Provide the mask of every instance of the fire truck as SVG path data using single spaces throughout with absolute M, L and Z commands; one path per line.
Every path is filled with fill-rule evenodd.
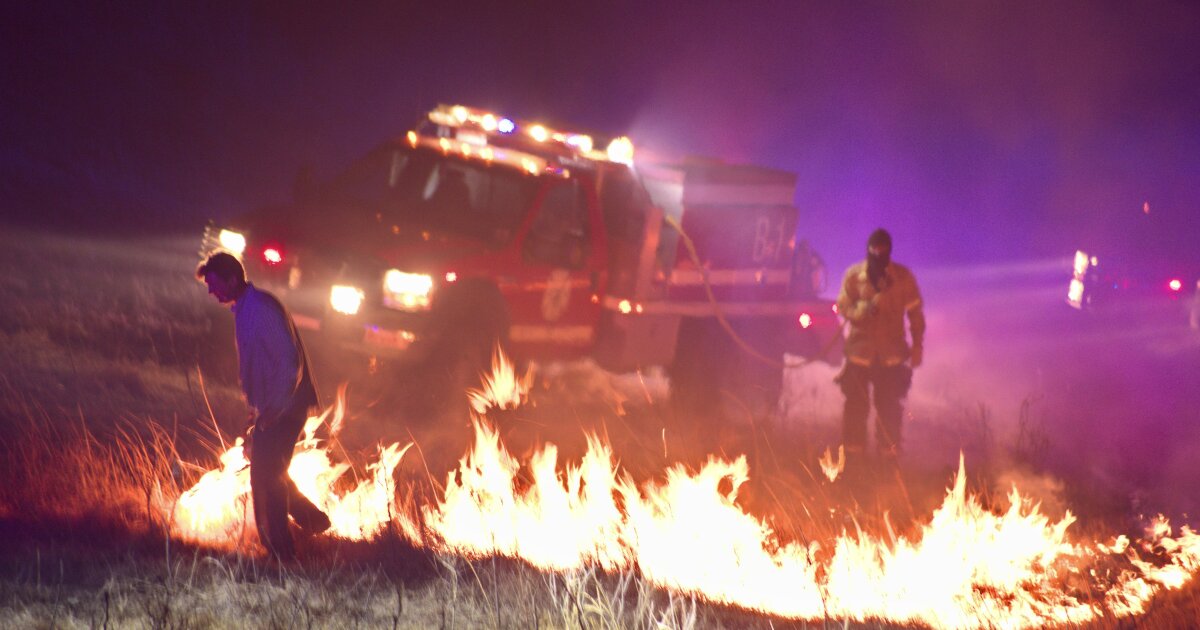
M 300 187 L 293 203 L 266 208 L 207 231 L 205 249 L 223 248 L 241 257 L 252 280 L 278 294 L 301 327 L 338 346 L 400 367 L 430 398 L 446 397 L 445 388 L 429 384 L 430 377 L 456 387 L 465 375 L 476 377 L 497 343 L 516 360 L 552 361 L 590 357 L 607 370 L 623 372 L 654 365 L 667 366 L 676 397 L 704 410 L 725 395 L 759 402 L 747 408 L 768 408 L 777 401 L 784 355 L 836 361 L 840 330 L 834 303 L 819 297 L 825 275 L 819 256 L 797 237 L 796 175 L 780 170 L 697 159 L 655 163 L 634 159 L 634 146 L 626 136 L 607 139 L 457 104 L 435 108 L 410 131 L 375 148 L 328 183 Z

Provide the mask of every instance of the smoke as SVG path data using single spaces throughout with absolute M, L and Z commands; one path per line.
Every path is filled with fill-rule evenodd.
M 1061 480 L 1045 474 L 1037 474 L 1021 468 L 1011 467 L 1004 470 L 997 476 L 995 484 L 995 491 L 1006 491 L 1016 488 L 1022 498 L 1028 499 L 1039 505 L 1042 512 L 1056 518 L 1060 518 L 1071 506 L 1064 498 L 1065 483 Z
M 785 354 L 785 367 L 783 377 L 783 385 L 779 408 L 781 422 L 786 429 L 797 431 L 808 431 L 818 424 L 829 425 L 839 423 L 843 399 L 842 393 L 834 381 L 840 366 L 817 361 L 796 364 L 801 358 Z

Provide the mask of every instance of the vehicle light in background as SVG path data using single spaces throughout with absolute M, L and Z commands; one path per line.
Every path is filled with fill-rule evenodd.
M 281 263 L 283 259 L 281 251 L 277 248 L 272 247 L 268 247 L 263 250 L 263 257 L 264 261 L 271 265 L 276 265 Z
M 455 119 L 457 119 L 460 124 L 464 123 L 468 119 L 469 113 L 465 106 L 454 106 L 451 111 L 451 112 Z
M 346 315 L 354 315 L 358 313 L 365 298 L 364 292 L 360 289 L 356 287 L 347 285 L 335 285 L 331 288 L 330 299 L 330 304 L 335 311 Z
M 511 134 L 515 129 L 515 123 L 511 120 L 507 118 L 501 118 L 497 124 L 497 130 L 503 134 Z
M 447 271 L 444 277 L 447 283 L 452 283 L 457 281 L 458 277 L 456 272 L 452 271 Z
M 634 303 L 627 299 L 623 299 L 616 303 L 616 310 L 623 315 L 636 314 L 641 314 L 645 313 L 645 306 L 640 303 Z M 594 303 L 599 303 L 599 295 L 594 295 L 592 301 Z
M 1173 278 L 1168 282 L 1168 286 L 1171 291 L 1176 292 L 1181 291 L 1182 287 L 1182 281 L 1177 278 Z
M 835 303 L 833 303 L 831 309 L 834 314 L 838 314 L 838 305 Z
M 403 272 L 397 269 L 389 269 L 384 276 L 384 305 L 388 307 L 403 310 L 423 310 L 429 308 L 433 285 L 433 278 L 427 274 L 411 273 Z
M 607 155 L 609 160 L 616 163 L 620 163 L 629 166 L 633 166 L 634 148 L 632 141 L 628 137 L 622 136 L 614 139 L 610 142 L 607 148 Z
M 540 143 L 546 141 L 549 137 L 549 132 L 543 125 L 534 125 L 529 128 L 529 134 L 532 139 Z
M 218 240 L 222 248 L 227 250 L 240 258 L 244 252 L 246 247 L 246 240 L 243 234 L 231 230 L 223 229 L 219 232 Z
M 811 315 L 807 313 L 801 313 L 798 318 L 798 322 L 801 328 L 806 329 L 810 327 L 813 322 Z
M 1089 268 L 1096 265 L 1098 261 L 1095 256 L 1090 256 L 1082 250 L 1077 250 L 1074 255 L 1073 272 L 1068 288 L 1067 301 L 1070 306 L 1081 311 L 1084 307 L 1084 295 L 1086 287 L 1085 282 Z
M 1082 309 L 1083 303 L 1084 283 L 1080 280 L 1076 278 L 1072 278 L 1069 285 L 1067 297 L 1068 304 L 1077 309 Z
M 1074 259 L 1074 272 L 1076 277 L 1083 278 L 1090 266 L 1095 264 L 1094 257 L 1089 258 L 1087 254 L 1081 250 L 1077 250 Z
M 480 124 L 483 129 L 488 132 L 495 131 L 498 125 L 497 119 L 494 115 L 489 113 L 482 116 L 480 120 Z

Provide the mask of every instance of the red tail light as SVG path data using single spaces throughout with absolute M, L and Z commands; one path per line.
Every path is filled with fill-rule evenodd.
M 1177 278 L 1173 278 L 1168 282 L 1168 286 L 1171 291 L 1176 292 L 1181 291 L 1182 287 L 1182 281 Z
M 798 318 L 798 323 L 801 328 L 807 329 L 813 324 L 813 320 L 811 315 L 807 313 L 801 313 Z
M 283 256 L 281 250 L 276 247 L 268 247 L 263 250 L 263 258 L 266 263 L 272 265 L 280 264 L 283 260 Z

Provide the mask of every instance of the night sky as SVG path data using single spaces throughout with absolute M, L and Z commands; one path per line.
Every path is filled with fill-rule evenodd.
M 122 3 L 27 3 L 7 8 L 0 26 L 0 211 L 7 222 L 115 233 L 198 229 L 207 217 L 229 218 L 263 203 L 287 200 L 298 168 L 307 165 L 328 176 L 375 144 L 410 128 L 421 113 L 439 102 L 468 104 L 609 134 L 628 134 L 648 153 L 708 155 L 798 171 L 803 230 L 836 268 L 861 255 L 866 234 L 879 224 L 893 230 L 897 260 L 926 265 L 1067 256 L 1077 246 L 1156 250 L 1195 261 L 1200 224 L 1200 2 L 958 2 L 926 2 L 638 3 L 513 2 L 505 4 L 402 3 L 322 8 L 149 4 L 133 9 Z

